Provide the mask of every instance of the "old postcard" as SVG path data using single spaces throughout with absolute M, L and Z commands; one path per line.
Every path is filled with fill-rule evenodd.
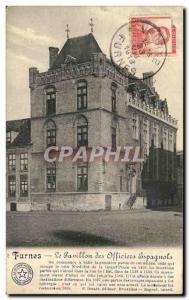
M 6 138 L 7 160 L 6 188 L 7 226 L 7 294 L 54 294 L 121 295 L 125 294 L 148 295 L 164 295 L 183 294 L 183 107 L 183 7 L 102 7 L 10 6 L 6 8 L 7 106 Z

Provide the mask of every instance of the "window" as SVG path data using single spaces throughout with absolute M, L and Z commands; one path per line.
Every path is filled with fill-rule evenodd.
M 77 190 L 80 191 L 87 191 L 88 189 L 88 167 L 85 163 L 85 165 L 79 165 L 77 168 Z
M 157 147 L 159 146 L 159 128 L 157 124 L 154 124 L 153 127 L 153 138 L 154 146 Z
M 116 128 L 112 128 L 111 138 L 112 140 L 112 150 L 116 150 Z
M 163 148 L 166 150 L 168 150 L 168 130 L 169 129 L 165 128 L 163 130 Z
M 54 122 L 53 121 L 49 121 L 47 125 L 46 135 L 46 139 L 47 147 L 54 146 L 56 145 L 56 126 Z
M 9 176 L 8 179 L 8 193 L 9 197 L 16 197 L 16 177 L 14 176 Z
M 28 195 L 28 180 L 27 175 L 21 175 L 20 178 L 20 196 L 25 197 L 29 196 Z
M 85 81 L 79 81 L 77 84 L 77 108 L 78 110 L 82 109 L 86 109 L 87 107 L 87 82 Z
M 172 153 L 174 150 L 174 135 L 172 130 L 170 130 L 169 133 L 169 149 Z
M 123 190 L 123 176 L 120 176 L 120 192 L 124 191 Z
M 134 112 L 132 114 L 132 136 L 134 139 L 138 139 L 139 137 L 139 119 L 138 115 Z
M 77 147 L 84 146 L 88 146 L 88 122 L 87 118 L 83 115 L 79 115 L 77 118 L 76 129 L 77 127 Z
M 144 160 L 146 157 L 149 153 L 149 122 L 147 118 L 144 118 L 143 121 L 143 133 L 144 149 Z
M 8 157 L 8 170 L 11 171 L 15 171 L 16 169 L 16 155 L 14 154 L 9 154 Z
M 26 153 L 21 153 L 20 156 L 20 167 L 21 171 L 27 171 L 28 169 L 28 154 Z
M 53 162 L 51 165 L 50 163 L 47 167 L 47 191 L 51 192 L 55 192 L 56 190 L 56 166 Z
M 82 126 L 77 126 L 77 145 L 78 147 L 83 146 L 87 146 L 88 144 L 88 126 L 86 125 Z
M 55 114 L 56 112 L 56 89 L 53 87 L 49 87 L 46 91 L 46 114 L 48 115 Z
M 9 132 L 6 132 L 6 143 L 11 143 L 11 131 L 7 131 Z
M 112 112 L 116 112 L 116 95 L 117 85 L 114 83 L 113 82 L 111 86 L 112 96 L 111 95 L 112 103 Z

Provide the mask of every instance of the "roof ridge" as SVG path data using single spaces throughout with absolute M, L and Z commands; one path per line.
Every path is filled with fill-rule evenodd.
M 75 37 L 71 37 L 66 40 L 77 39 L 89 36 L 90 35 L 94 36 L 93 37 L 95 36 L 91 33 L 87 34 Z
M 71 38 L 67 39 L 62 48 L 58 54 L 51 68 L 52 69 L 60 68 L 63 63 L 64 65 L 67 55 L 70 55 L 76 59 L 77 63 L 81 63 L 86 62 L 91 60 L 92 53 L 103 53 L 94 36 L 91 32 L 89 34 Z

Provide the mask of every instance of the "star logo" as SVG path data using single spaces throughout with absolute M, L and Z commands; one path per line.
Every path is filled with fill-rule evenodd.
M 19 277 L 19 279 L 23 279 L 22 278 L 26 279 L 27 277 L 25 276 L 29 273 L 26 271 L 25 272 L 23 268 L 18 272 L 17 273 Z
M 32 281 L 33 275 L 33 270 L 30 265 L 29 265 L 25 263 L 17 263 L 13 268 L 11 273 L 13 281 L 17 284 L 20 285 L 24 285 L 28 284 Z

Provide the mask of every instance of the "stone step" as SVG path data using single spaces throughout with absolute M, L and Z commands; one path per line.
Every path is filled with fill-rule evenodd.
M 147 202 L 146 198 L 142 197 L 137 197 L 132 207 L 132 209 L 137 209 L 146 208 L 147 204 Z

